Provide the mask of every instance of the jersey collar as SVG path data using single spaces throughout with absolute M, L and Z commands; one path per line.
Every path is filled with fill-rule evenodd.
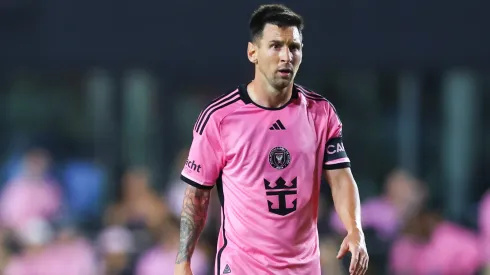
M 284 105 L 278 108 L 268 108 L 257 105 L 256 103 L 252 101 L 248 93 L 247 88 L 247 84 L 240 84 L 238 88 L 239 90 L 241 100 L 246 104 L 252 104 L 262 109 L 269 110 L 279 110 L 284 108 L 290 104 L 293 101 L 299 97 L 298 94 L 298 89 L 296 85 L 294 83 L 293 87 L 291 99 Z

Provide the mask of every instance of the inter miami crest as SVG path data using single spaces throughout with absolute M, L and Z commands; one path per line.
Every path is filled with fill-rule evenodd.
M 291 157 L 289 152 L 283 147 L 275 147 L 270 151 L 269 156 L 269 162 L 272 167 L 276 169 L 281 170 L 287 167 L 291 161 Z

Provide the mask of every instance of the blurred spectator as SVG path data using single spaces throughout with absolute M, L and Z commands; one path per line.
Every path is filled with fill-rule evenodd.
M 427 206 L 427 208 L 419 212 L 407 225 L 405 234 L 394 242 L 389 259 L 389 264 L 390 274 L 397 275 L 401 274 L 420 275 L 434 274 L 443 275 L 474 275 L 481 267 L 480 245 L 476 234 L 456 224 L 444 220 L 435 207 L 431 206 Z
M 5 269 L 5 275 L 32 275 L 39 274 L 39 270 L 46 270 L 47 265 L 44 258 L 44 253 L 49 244 L 52 239 L 52 229 L 46 221 L 34 219 L 22 226 L 17 233 L 17 235 L 23 248 L 23 252 L 18 256 L 13 257 Z
M 48 274 L 79 275 L 89 275 L 96 274 L 96 269 L 95 252 L 90 242 L 79 234 L 76 228 L 71 225 L 67 225 L 65 224 L 58 228 L 55 240 L 46 251 L 47 256 L 53 258 L 53 266 L 56 270 Z
M 100 220 L 101 216 L 101 208 L 105 185 L 105 179 L 106 175 L 104 170 L 98 165 L 90 161 L 80 160 L 74 160 L 66 163 L 62 176 L 63 182 L 63 186 L 65 193 L 65 202 L 70 217 L 76 218 L 78 223 L 82 222 L 86 223 L 94 223 L 94 219 Z
M 179 220 L 175 218 L 169 218 L 163 227 L 160 244 L 146 252 L 141 258 L 137 264 L 136 275 L 173 275 L 174 271 L 173 269 L 178 251 L 180 238 L 179 237 Z M 206 275 L 211 269 L 210 261 L 203 249 L 201 247 L 201 241 L 196 247 L 191 262 L 193 273 L 195 275 Z
M 109 225 L 121 225 L 131 230 L 134 235 L 136 252 L 140 252 L 152 245 L 154 237 L 158 236 L 160 227 L 167 214 L 167 207 L 150 185 L 150 176 L 148 170 L 141 168 L 134 168 L 127 171 L 123 176 L 122 189 L 122 196 L 120 200 L 108 208 L 105 214 L 105 223 Z
M 384 187 L 384 192 L 380 195 L 376 197 L 368 199 L 362 203 L 362 222 L 370 257 L 369 270 L 369 274 L 384 274 L 386 270 L 386 259 L 388 256 L 392 241 L 398 236 L 399 232 L 406 222 L 422 204 L 426 196 L 425 188 L 419 180 L 406 172 L 401 170 L 395 170 L 388 175 Z M 342 236 L 346 233 L 343 225 L 335 211 L 331 214 L 331 225 L 336 232 Z M 345 257 L 343 263 L 346 268 L 349 266 L 350 262 Z
M 420 206 L 426 196 L 424 188 L 420 181 L 404 171 L 396 170 L 389 175 L 385 184 L 384 193 L 377 197 L 369 199 L 362 203 L 362 224 L 364 229 L 373 229 L 378 238 L 389 241 L 395 237 L 404 223 Z M 331 220 L 331 225 L 339 234 L 345 234 L 345 229 L 337 214 L 333 210 Z
M 98 247 L 101 260 L 99 271 L 99 275 L 133 275 L 133 263 L 134 241 L 133 237 L 130 231 L 123 227 L 119 226 L 114 226 L 105 229 L 98 238 Z
M 37 220 L 32 220 L 23 228 L 19 232 L 19 237 L 23 247 L 22 253 L 18 256 L 14 257 L 5 270 L 5 275 L 81 275 L 96 275 L 95 270 L 95 259 L 89 244 L 87 242 L 73 234 L 73 231 L 63 229 L 57 237 L 52 228 L 47 221 L 40 219 Z
M 53 220 L 59 212 L 61 204 L 61 195 L 58 184 L 50 177 L 48 173 L 51 161 L 49 153 L 43 149 L 37 148 L 29 151 L 25 154 L 20 171 L 6 185 L 1 195 L 0 202 L 0 216 L 3 226 L 16 230 L 25 227 L 27 223 L 33 219 L 43 218 L 44 219 Z

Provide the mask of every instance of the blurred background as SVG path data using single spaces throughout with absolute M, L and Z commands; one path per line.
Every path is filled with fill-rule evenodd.
M 247 26 L 249 15 L 263 1 L 122 1 L 2 0 L 0 7 L 0 273 L 7 275 L 171 275 L 178 244 L 179 216 L 185 184 L 178 179 L 192 139 L 192 128 L 199 112 L 211 99 L 253 78 L 253 69 L 246 58 Z M 369 274 L 420 275 L 457 275 L 490 274 L 486 267 L 490 262 L 490 144 L 490 68 L 489 3 L 477 0 L 465 1 L 393 1 L 379 0 L 358 3 L 327 1 L 302 3 L 284 0 L 286 4 L 306 18 L 304 60 L 297 81 L 323 95 L 335 105 L 344 124 L 344 141 L 362 197 L 364 226 L 371 258 Z M 328 275 L 344 274 L 349 259 L 339 261 L 334 259 L 345 232 L 333 210 L 329 186 L 324 182 L 319 224 L 323 270 Z M 193 258 L 194 274 L 212 274 L 219 218 L 219 204 L 214 196 L 207 225 Z

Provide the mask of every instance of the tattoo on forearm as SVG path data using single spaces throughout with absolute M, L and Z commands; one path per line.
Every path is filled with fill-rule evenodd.
M 189 186 L 186 190 L 182 209 L 180 227 L 180 244 L 176 262 L 177 264 L 190 260 L 200 235 L 205 225 L 211 190 L 204 190 Z

